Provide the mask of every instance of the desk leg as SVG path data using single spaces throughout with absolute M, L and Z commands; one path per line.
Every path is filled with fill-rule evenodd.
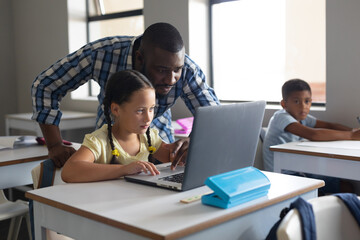
M 13 198 L 14 193 L 13 195 L 13 190 L 14 189 L 10 188 L 8 190 L 8 198 L 10 201 L 14 201 L 14 196 Z
M 274 152 L 274 172 L 279 173 L 281 173 L 281 160 L 278 152 Z
M 8 118 L 5 118 L 5 134 L 6 136 L 10 136 L 10 129 L 9 122 Z
M 38 240 L 47 240 L 46 229 L 42 225 L 41 211 L 40 203 L 39 203 L 35 201 L 33 202 L 34 212 L 34 223 L 35 239 Z
M 43 137 L 43 135 L 40 127 L 38 123 L 36 123 L 36 125 L 35 130 L 38 137 Z

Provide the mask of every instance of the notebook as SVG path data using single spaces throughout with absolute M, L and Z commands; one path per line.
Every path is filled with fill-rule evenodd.
M 154 176 L 144 173 L 124 177 L 128 181 L 181 191 L 189 190 L 204 185 L 205 180 L 211 176 L 253 165 L 263 119 L 266 101 L 256 101 L 254 102 L 238 103 L 214 106 L 200 107 L 195 110 L 194 119 L 186 163 L 185 167 L 177 166 L 173 172 L 170 168 L 170 163 L 156 165 L 161 174 Z M 181 179 L 176 179 L 179 175 Z

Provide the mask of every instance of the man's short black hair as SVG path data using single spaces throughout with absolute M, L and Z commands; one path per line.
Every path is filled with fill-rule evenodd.
M 282 96 L 284 100 L 288 100 L 287 99 L 292 92 L 299 91 L 309 91 L 311 95 L 311 89 L 308 83 L 301 79 L 292 79 L 285 82 L 282 87 Z
M 145 31 L 142 38 L 140 48 L 143 52 L 147 47 L 156 47 L 160 48 L 169 52 L 176 53 L 182 50 L 184 46 L 183 40 L 180 34 L 176 28 L 168 23 L 161 22 L 150 25 Z

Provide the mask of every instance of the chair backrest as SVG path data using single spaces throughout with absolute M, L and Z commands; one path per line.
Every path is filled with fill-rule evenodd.
M 355 219 L 345 205 L 344 202 L 337 197 L 333 196 L 326 196 L 322 197 L 316 198 L 307 201 L 312 204 L 313 210 L 315 217 L 316 231 L 317 239 L 325 239 L 329 240 L 334 239 L 343 239 L 352 240 L 359 239 L 360 233 L 360 229 L 358 224 Z M 284 218 L 278 228 L 277 233 L 277 239 L 282 240 L 290 239 L 293 240 L 302 240 L 301 226 L 301 222 L 298 210 L 292 209 Z
M 0 204 L 7 203 L 8 201 L 8 200 L 5 195 L 5 194 L 1 188 L 0 193 Z
M 256 168 L 262 170 L 264 170 L 263 161 L 263 155 L 262 153 L 263 143 L 265 136 L 267 128 L 265 128 L 263 127 L 260 132 L 259 140 L 258 143 L 255 157 L 254 166 Z
M 41 166 L 39 163 L 39 165 L 32 169 L 31 172 L 33 183 L 33 188 L 36 189 L 39 187 L 40 174 L 41 170 Z
M 47 166 L 44 166 L 44 162 L 43 162 L 31 170 L 31 172 L 33 183 L 34 190 L 35 189 L 39 188 L 42 184 L 42 187 L 45 187 L 53 185 L 65 184 L 64 180 L 63 182 L 61 176 L 62 167 L 61 169 L 53 167 L 50 164 L 50 168 L 48 163 Z M 45 183 L 45 176 L 49 178 L 49 175 L 51 179 L 49 182 L 48 178 Z M 52 161 L 50 160 L 45 160 L 48 161 Z M 51 162 L 46 162 L 49 163 Z

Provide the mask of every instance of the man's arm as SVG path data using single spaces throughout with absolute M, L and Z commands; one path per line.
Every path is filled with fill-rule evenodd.
M 190 111 L 194 114 L 196 108 L 201 106 L 205 106 L 220 105 L 220 102 L 215 93 L 213 89 L 208 85 L 206 81 L 206 77 L 199 66 L 187 56 L 185 58 L 185 64 L 182 75 L 183 81 L 183 89 L 182 98 Z
M 55 125 L 43 124 L 39 124 L 43 134 L 49 153 L 49 157 L 54 163 L 56 167 L 60 168 L 64 165 L 67 160 L 75 151 L 75 149 L 70 146 L 67 146 L 63 144 L 61 135 L 59 127 Z
M 91 55 L 91 51 L 85 51 L 85 49 L 89 47 L 84 47 L 83 49 L 68 55 L 54 64 L 38 76 L 37 76 L 32 85 L 31 94 L 32 92 L 33 114 L 32 119 L 37 121 L 39 124 L 46 142 L 49 153 L 49 158 L 52 159 L 56 167 L 62 167 L 66 161 L 75 150 L 71 147 L 63 145 L 59 127 L 58 124 L 60 123 L 61 113 L 59 109 L 60 101 L 68 92 L 73 90 L 91 78 L 91 73 L 87 70 L 92 67 Z

